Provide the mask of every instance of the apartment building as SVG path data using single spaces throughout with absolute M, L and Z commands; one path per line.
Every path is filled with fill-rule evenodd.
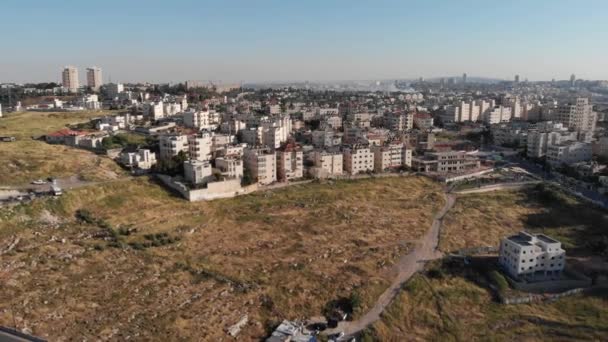
M 205 184 L 210 182 L 215 179 L 212 173 L 212 168 L 210 162 L 205 160 L 189 160 L 184 162 L 184 175 L 186 180 L 192 184 Z
M 147 117 L 151 120 L 156 121 L 161 119 L 165 117 L 164 112 L 164 106 L 162 101 L 157 101 L 159 102 L 148 102 L 143 104 L 143 115 Z
M 332 151 L 312 151 L 311 157 L 314 166 L 311 170 L 313 177 L 320 178 L 325 178 L 337 176 L 341 176 L 343 173 L 343 154 L 338 151 L 330 152 Z
M 404 167 L 410 167 L 412 160 L 412 150 L 407 148 L 403 143 L 390 143 L 382 146 L 372 146 L 371 148 L 374 155 L 374 170 L 377 172 L 383 172 L 392 169 L 396 169 Z
M 423 130 L 429 130 L 433 128 L 434 124 L 434 120 L 432 116 L 428 113 L 416 113 L 414 116 L 414 123 L 417 128 Z
M 244 162 L 245 171 L 249 173 L 252 179 L 256 182 L 262 185 L 267 185 L 277 181 L 276 162 L 276 153 L 268 148 L 253 148 L 246 148 L 244 151 L 243 163 Z
M 412 168 L 419 172 L 457 173 L 463 172 L 468 170 L 475 169 L 480 167 L 480 160 L 476 157 L 468 155 L 466 152 L 460 151 L 450 151 L 446 152 L 426 152 L 423 157 L 412 158 Z
M 300 147 L 292 144 L 288 144 L 276 152 L 277 164 L 277 176 L 278 180 L 283 182 L 289 180 L 302 178 L 304 174 L 303 159 L 303 153 Z
M 320 148 L 338 146 L 342 143 L 342 134 L 335 132 L 332 130 L 316 130 L 311 132 L 312 139 L 312 143 L 316 148 Z
M 529 122 L 521 121 L 512 121 L 514 122 L 503 123 L 492 125 L 491 130 L 493 141 L 495 145 L 503 146 L 504 145 L 516 147 L 525 147 L 527 143 L 528 130 L 530 126 Z
M 237 156 L 228 156 L 224 157 L 219 157 L 215 159 L 215 166 L 221 173 L 224 177 L 231 178 L 242 178 L 244 174 L 243 163 L 242 158 Z
M 530 127 L 527 137 L 527 154 L 529 157 L 540 158 L 546 155 L 548 146 L 553 145 L 558 145 L 567 141 L 574 141 L 578 138 L 576 132 L 569 131 L 563 124 L 547 121 L 549 122 L 542 122 Z
M 168 160 L 177 155 L 181 152 L 187 153 L 189 152 L 188 135 L 170 134 L 168 135 L 163 135 L 159 137 L 159 147 L 160 151 L 159 156 L 161 160 Z
M 345 148 L 343 151 L 343 162 L 344 170 L 349 174 L 354 175 L 374 170 L 374 155 L 368 146 L 362 145 L 354 145 L 351 147 Z
M 497 124 L 503 122 L 507 122 L 511 120 L 512 116 L 511 108 L 503 106 L 496 106 L 484 114 L 484 121 L 489 124 Z
M 383 117 L 384 127 L 392 131 L 404 131 L 413 129 L 414 119 L 414 113 L 406 113 L 396 112 L 398 113 L 386 112 Z
M 528 276 L 540 276 L 557 275 L 561 273 L 565 267 L 566 255 L 559 241 L 542 234 L 531 234 L 523 231 L 518 234 L 502 239 L 500 243 L 499 254 L 499 263 L 510 275 L 516 278 Z
M 213 134 L 208 131 L 202 131 L 197 134 L 188 136 L 188 148 L 190 159 L 195 160 L 210 160 L 212 155 L 212 150 Z
M 62 86 L 70 92 L 77 92 L 80 86 L 79 81 L 78 69 L 73 66 L 65 66 L 62 72 Z
M 86 69 L 87 81 L 87 86 L 93 90 L 93 91 L 97 92 L 99 91 L 101 86 L 102 86 L 102 72 L 101 68 L 94 66 Z
M 570 129 L 576 131 L 587 131 L 592 132 L 595 130 L 597 118 L 597 114 L 593 110 L 588 98 L 577 98 L 575 102 L 558 106 L 555 117 L 556 121 L 560 122 Z
M 189 110 L 183 113 L 183 121 L 185 126 L 190 128 L 203 129 L 212 129 L 213 127 L 211 120 L 210 110 Z
M 571 164 L 588 161 L 592 160 L 592 144 L 575 141 L 567 141 L 557 144 L 549 144 L 547 148 L 547 162 L 556 166 L 564 164 Z

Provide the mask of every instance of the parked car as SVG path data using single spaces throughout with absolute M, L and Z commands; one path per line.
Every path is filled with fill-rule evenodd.
M 38 185 L 46 184 L 47 183 L 46 181 L 42 179 L 37 179 L 39 180 L 35 180 L 31 182 L 31 184 Z

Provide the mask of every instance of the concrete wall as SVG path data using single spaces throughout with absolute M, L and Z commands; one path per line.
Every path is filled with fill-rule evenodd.
M 201 189 L 188 189 L 184 184 L 177 182 L 167 175 L 157 175 L 158 178 L 167 186 L 178 193 L 189 201 L 195 201 L 212 200 L 222 198 L 229 198 L 253 192 L 258 190 L 258 185 L 254 184 L 244 187 L 241 186 L 240 179 L 235 179 L 219 182 L 212 182 L 207 184 L 207 188 Z

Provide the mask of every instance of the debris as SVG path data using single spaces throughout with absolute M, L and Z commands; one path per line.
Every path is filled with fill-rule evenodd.
M 227 331 L 230 336 L 235 337 L 239 334 L 242 328 L 247 324 L 248 320 L 248 315 L 244 315 L 237 323 L 229 327 Z

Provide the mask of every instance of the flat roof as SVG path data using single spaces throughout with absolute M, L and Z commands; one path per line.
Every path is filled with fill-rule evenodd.
M 558 241 L 547 236 L 543 234 L 539 234 L 535 236 L 540 240 L 547 243 L 558 243 Z

